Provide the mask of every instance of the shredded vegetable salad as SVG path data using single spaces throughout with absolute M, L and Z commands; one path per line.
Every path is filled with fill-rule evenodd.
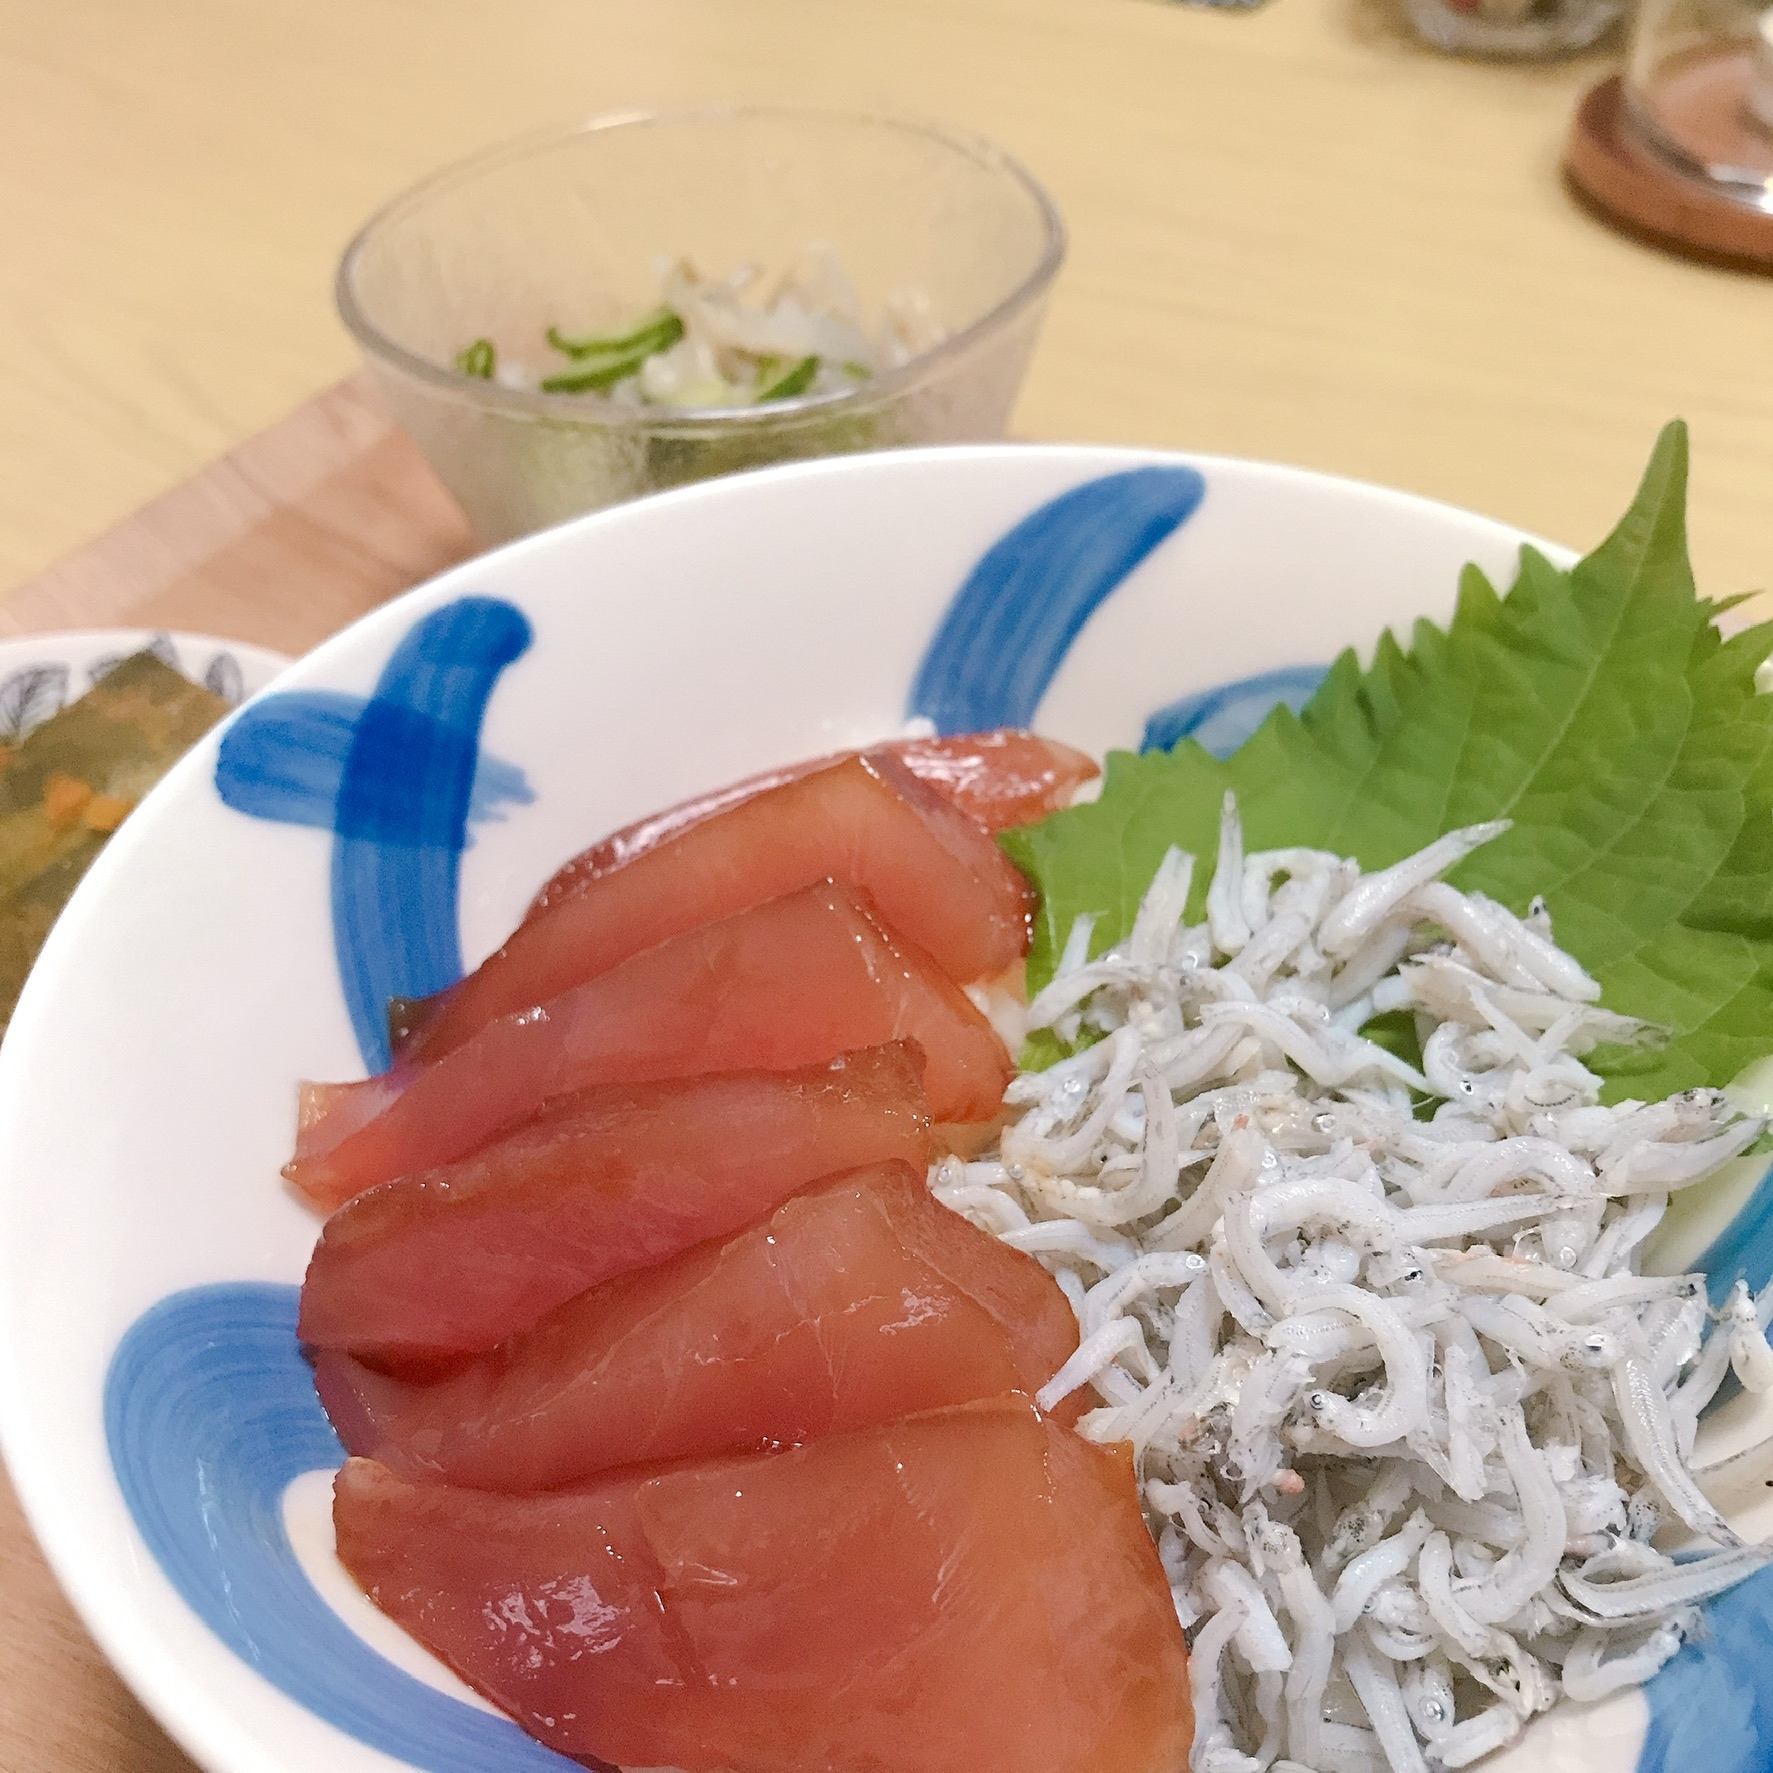
M 1144 1504 L 1189 1638 L 1199 1773 L 1415 1773 L 1464 1766 L 1505 1743 L 1560 1696 L 1589 1700 L 1649 1678 L 1693 1627 L 1696 1604 L 1763 1566 L 1773 1553 L 1741 1542 L 1702 1491 L 1691 1467 L 1698 1416 L 1731 1371 L 1752 1391 L 1773 1388 L 1772 1298 L 1738 1288 L 1714 1319 L 1701 1275 L 1645 1276 L 1638 1256 L 1671 1197 L 1750 1147 L 1765 1127 L 1710 1088 L 1608 1106 L 1582 1056 L 1598 1044 L 1654 1042 L 1657 1031 L 1599 1006 L 1600 986 L 1555 941 L 1542 902 L 1523 917 L 1439 878 L 1508 824 L 1459 829 L 1379 873 L 1315 848 L 1245 852 L 1235 799 L 1227 794 L 1204 923 L 1184 922 L 1195 859 L 1172 847 L 1119 945 L 1089 960 L 1092 919 L 1077 918 L 1053 976 L 1008 1035 L 1047 1029 L 1081 1051 L 1011 1084 L 1000 1150 L 978 1162 L 948 1158 L 932 1178 L 940 1199 L 1048 1266 L 1075 1306 L 1082 1344 L 1038 1396 L 1043 1408 L 1090 1387 L 1083 1434 L 1136 1447 Z M 1403 1039 L 1364 1038 L 1389 1020 Z
M 661 267 L 659 305 L 614 332 L 574 335 L 550 325 L 544 337 L 554 356 L 541 364 L 500 353 L 492 338 L 477 338 L 457 355 L 454 366 L 461 374 L 515 388 L 598 396 L 618 404 L 689 409 L 757 405 L 803 396 L 841 393 L 928 350 L 945 336 L 926 297 L 912 289 L 895 291 L 885 299 L 878 328 L 866 329 L 861 301 L 835 253 L 827 245 L 807 248 L 772 285 L 755 266 L 744 266 L 722 278 L 706 277 L 682 259 Z

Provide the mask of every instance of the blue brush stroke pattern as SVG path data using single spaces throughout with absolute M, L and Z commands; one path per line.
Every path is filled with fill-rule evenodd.
M 1759 1573 L 1707 1605 L 1703 1629 L 1645 1688 L 1651 1720 L 1637 1764 L 1638 1773 L 1764 1773 L 1773 1763 L 1773 1681 L 1769 1681 L 1769 1649 L 1773 1644 L 1773 1569 Z
M 1193 738 L 1216 757 L 1228 758 L 1253 735 L 1275 706 L 1283 703 L 1298 713 L 1326 677 L 1328 667 L 1311 665 L 1280 668 L 1179 699 L 1148 717 L 1140 750 L 1169 750 L 1184 738 Z
M 224 736 L 216 767 L 216 788 L 226 804 L 251 816 L 331 829 L 335 834 L 331 878 L 333 935 L 340 981 L 364 1063 L 372 1073 L 386 1069 L 392 1061 L 387 1024 L 388 1000 L 429 996 L 462 975 L 458 912 L 459 867 L 471 817 L 491 816 L 502 802 L 532 798 L 519 769 L 480 755 L 478 740 L 487 702 L 502 671 L 531 645 L 531 626 L 519 610 L 503 600 L 469 596 L 421 618 L 400 642 L 368 701 L 330 692 L 276 692 L 246 710 Z
M 522 768 L 480 750 L 472 784 L 467 816 L 470 825 L 503 820 L 507 806 L 532 804 L 535 797 Z M 471 830 L 466 843 L 472 848 L 473 838 Z
M 431 1773 L 562 1773 L 579 1765 L 529 1738 L 517 1725 L 440 1693 L 383 1658 L 342 1623 L 300 1568 L 283 1526 L 282 1499 L 289 1482 L 308 1471 L 337 1469 L 344 1453 L 323 1413 L 296 1338 L 298 1288 L 258 1283 L 205 1286 L 170 1296 L 138 1318 L 113 1355 L 104 1394 L 105 1428 L 114 1471 L 138 1528 L 166 1575 L 188 1604 L 227 1645 L 292 1700 L 369 1746 Z
M 1738 1279 L 1745 1279 L 1751 1293 L 1759 1294 L 1773 1279 L 1773 1167 L 1769 1168 L 1727 1227 L 1700 1257 L 1696 1267 L 1706 1273 L 1709 1298 L 1714 1308 L 1721 1306 Z
M 985 553 L 951 603 L 921 662 L 910 694 L 909 714 L 931 720 L 939 733 L 959 733 L 1001 726 L 1027 727 L 1071 646 L 1092 613 L 1144 559 L 1196 511 L 1205 495 L 1207 482 L 1195 469 L 1177 465 L 1151 465 L 1100 477 L 1059 495 L 1023 519 Z
M 357 723 L 366 704 L 363 697 L 328 691 L 273 692 L 247 707 L 223 735 L 217 764 L 216 786 L 226 805 L 260 819 L 334 830 L 341 781 Z
M 341 782 L 357 724 L 367 704 L 364 697 L 329 691 L 278 692 L 247 709 L 223 737 L 217 780 L 225 801 L 239 810 L 270 821 L 334 830 Z M 503 818 L 505 804 L 530 804 L 534 798 L 522 768 L 481 751 L 478 755 L 468 813 L 470 824 Z

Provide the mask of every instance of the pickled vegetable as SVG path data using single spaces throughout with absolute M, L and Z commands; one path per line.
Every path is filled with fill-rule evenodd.
M 87 693 L 39 725 L 3 756 L 0 778 L 0 1029 L 6 1024 L 41 945 L 73 891 L 108 839 L 139 799 L 229 709 L 226 701 L 189 681 L 148 651 L 114 665 Z

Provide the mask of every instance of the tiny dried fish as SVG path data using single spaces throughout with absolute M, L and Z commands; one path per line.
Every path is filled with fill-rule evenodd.
M 1553 942 L 1541 907 L 1528 921 L 1439 877 L 1504 824 L 1458 830 L 1380 874 L 1316 850 L 1247 853 L 1229 796 L 1202 924 L 1184 922 L 1195 859 L 1169 852 L 1122 947 L 1089 960 L 1089 920 L 1078 920 L 1053 981 L 1029 1005 L 1028 1025 L 1095 1041 L 1048 1071 L 1016 1079 L 1000 1151 L 972 1163 L 950 1158 L 932 1177 L 938 1197 L 1049 1267 L 1078 1311 L 1082 1345 L 1039 1396 L 1044 1406 L 1086 1387 L 1100 1400 L 1079 1423 L 1086 1436 L 1134 1442 L 1147 1512 L 1192 1649 L 1197 1773 L 1463 1767 L 1504 1745 L 1560 1694 L 1588 1700 L 1645 1680 L 1677 1650 L 1702 1600 L 1766 1565 L 1769 1552 L 1740 1543 L 1689 1467 L 1698 1414 L 1731 1369 L 1750 1390 L 1773 1389 L 1772 1299 L 1739 1289 L 1712 1315 L 1697 1277 L 1643 1277 L 1636 1258 L 1675 1189 L 1700 1181 L 1764 1130 L 1712 1091 L 1607 1107 L 1582 1057 L 1597 1041 L 1653 1039 L 1656 1032 L 1598 1007 L 1599 986 Z M 1412 1013 L 1421 1063 L 1362 1036 L 1376 1014 Z M 1663 1520 L 1676 1518 L 1715 1549 L 1677 1563 L 1649 1542 Z

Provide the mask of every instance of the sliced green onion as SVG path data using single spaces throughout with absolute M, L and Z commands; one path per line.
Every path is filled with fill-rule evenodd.
M 669 307 L 660 307 L 625 334 L 568 338 L 552 325 L 547 331 L 548 342 L 558 351 L 575 360 L 597 357 L 627 357 L 639 352 L 642 357 L 668 349 L 682 338 L 685 329 L 682 319 Z
M 540 384 L 541 390 L 554 393 L 580 393 L 606 390 L 630 376 L 637 374 L 652 352 L 642 349 L 620 357 L 607 359 L 543 379 Z
M 790 398 L 804 393 L 811 384 L 819 369 L 821 359 L 816 355 L 803 358 L 776 381 L 760 390 L 756 398 L 759 403 Z
M 868 365 L 856 360 L 847 360 L 840 366 L 844 373 L 857 380 L 867 380 L 872 373 Z
M 495 374 L 497 363 L 496 348 L 490 339 L 482 337 L 477 339 L 457 354 L 453 365 L 460 374 L 479 379 L 491 379 Z

